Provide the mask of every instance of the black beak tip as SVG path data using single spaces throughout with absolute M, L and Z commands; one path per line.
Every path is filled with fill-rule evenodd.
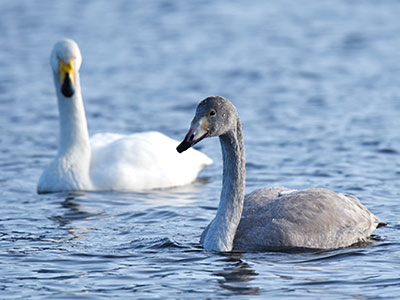
M 64 96 L 69 98 L 73 96 L 75 91 L 74 90 L 73 88 L 64 88 L 65 86 L 64 84 L 61 90 L 61 91 Z
M 73 85 L 69 76 L 69 74 L 67 74 L 65 78 L 64 82 L 61 87 L 61 91 L 64 96 L 69 98 L 73 96 L 75 92 Z
M 190 143 L 185 140 L 179 144 L 176 149 L 179 153 L 181 153 L 185 151 L 191 147 L 191 143 Z

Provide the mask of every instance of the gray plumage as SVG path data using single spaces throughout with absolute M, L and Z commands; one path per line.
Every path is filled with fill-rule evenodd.
M 354 196 L 346 194 L 339 194 L 327 189 L 315 188 L 290 192 L 286 195 L 281 193 L 289 189 L 283 188 L 263 188 L 255 191 L 245 197 L 245 203 L 240 223 L 237 229 L 233 248 L 240 250 L 261 250 L 265 249 L 276 250 L 295 248 L 305 248 L 330 249 L 346 247 L 356 243 L 366 241 L 379 224 L 379 220 Z
M 176 149 L 180 152 L 184 151 L 206 137 L 219 136 L 221 144 L 223 157 L 223 184 L 219 205 L 216 216 L 203 232 L 200 242 L 206 250 L 227 251 L 235 250 L 240 251 L 285 250 L 296 248 L 331 249 L 350 246 L 356 243 L 366 241 L 377 227 L 381 224 L 377 218 L 352 195 L 336 193 L 327 189 L 317 188 L 302 190 L 291 190 L 279 187 L 271 188 L 261 188 L 244 197 L 245 177 L 245 157 L 242 131 L 239 117 L 235 107 L 226 99 L 222 97 L 209 97 L 201 102 L 198 107 L 190 129 L 184 140 Z

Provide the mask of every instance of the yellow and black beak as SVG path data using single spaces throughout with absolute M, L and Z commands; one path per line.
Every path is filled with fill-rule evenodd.
M 60 78 L 61 86 L 61 90 L 62 94 L 66 97 L 71 97 L 74 95 L 75 91 L 74 85 L 75 83 L 75 74 L 74 63 L 74 59 L 72 59 L 67 63 L 66 63 L 61 60 L 59 60 L 59 70 L 58 70 Z

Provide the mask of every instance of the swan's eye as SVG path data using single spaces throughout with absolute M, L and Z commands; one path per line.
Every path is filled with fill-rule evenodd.
M 212 116 L 214 116 L 216 114 L 215 110 L 211 110 L 209 115 Z

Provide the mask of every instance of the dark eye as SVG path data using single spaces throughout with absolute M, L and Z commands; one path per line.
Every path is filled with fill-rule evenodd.
M 210 116 L 212 116 L 216 114 L 215 110 L 211 110 L 210 112 Z

